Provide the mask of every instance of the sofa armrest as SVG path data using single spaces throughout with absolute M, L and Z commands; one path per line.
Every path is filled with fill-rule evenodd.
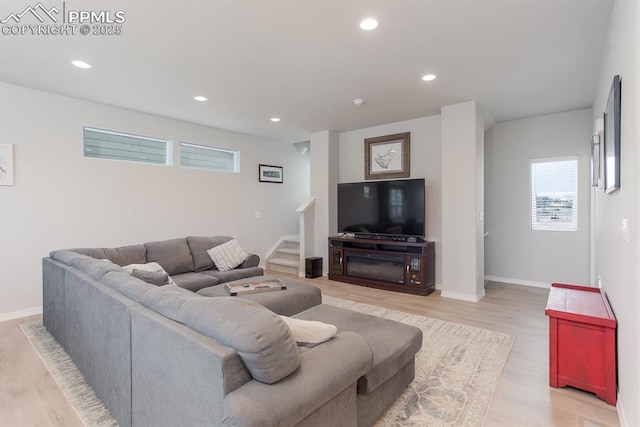
M 346 331 L 337 335 L 332 339 L 313 348 L 301 353 L 301 364 L 297 371 L 275 384 L 266 384 L 253 380 L 246 383 L 226 396 L 223 405 L 223 426 L 234 426 L 296 425 L 356 382 L 363 375 L 370 370 L 373 362 L 373 355 L 370 347 L 360 335 Z M 353 405 L 355 410 L 355 388 L 354 388 Z
M 212 338 L 205 336 L 182 324 L 171 320 L 154 311 L 138 305 L 131 310 L 131 319 L 132 425 L 165 427 L 174 426 L 210 426 L 219 425 L 222 419 L 222 407 L 225 395 L 252 380 L 251 375 L 246 369 L 239 356 L 234 350 L 224 346 Z
M 260 257 L 258 255 L 254 254 L 250 254 L 250 256 L 239 266 L 236 268 L 247 268 L 256 267 L 258 266 L 260 261 Z

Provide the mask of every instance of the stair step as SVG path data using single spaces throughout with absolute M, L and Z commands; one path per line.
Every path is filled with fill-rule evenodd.
M 282 258 L 271 258 L 267 261 L 270 263 L 287 267 L 296 268 L 296 270 L 299 266 L 299 261 Z
M 269 259 L 266 264 L 266 269 L 272 271 L 281 272 L 290 274 L 298 276 L 299 270 L 299 262 L 279 258 L 274 259 Z
M 299 251 L 298 249 L 286 248 L 281 248 L 276 251 L 279 253 L 288 255 L 299 256 Z
M 272 265 L 266 269 L 266 273 L 264 274 L 270 274 L 269 272 L 287 273 L 288 274 L 295 276 L 299 276 L 299 270 L 296 268 L 288 267 L 284 266 Z
M 285 248 L 294 249 L 299 248 L 300 244 L 299 238 L 288 238 L 282 241 L 282 247 Z

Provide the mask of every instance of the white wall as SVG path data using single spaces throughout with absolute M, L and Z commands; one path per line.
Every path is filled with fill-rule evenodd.
M 605 106 L 613 76 L 619 73 L 622 82 L 621 131 L 621 189 L 607 196 L 600 190 L 595 192 L 595 272 L 600 278 L 618 322 L 617 338 L 619 395 L 618 408 L 623 426 L 640 426 L 640 313 L 638 308 L 640 304 L 640 246 L 640 175 L 638 171 L 640 164 L 640 136 L 638 129 L 640 110 L 640 100 L 638 80 L 640 69 L 640 44 L 638 32 L 640 13 L 637 0 L 616 0 L 609 25 L 609 31 L 593 107 L 593 122 L 601 117 Z M 628 219 L 631 232 L 630 242 L 624 241 L 620 230 L 623 217 Z
M 560 282 L 589 285 L 590 271 L 589 243 L 590 235 L 590 147 L 592 124 L 592 114 L 590 109 L 498 123 L 487 134 L 485 140 L 485 231 L 489 233 L 485 241 L 485 274 L 487 278 L 511 283 L 534 284 L 546 286 L 553 282 Z M 530 231 L 530 161 L 537 158 L 569 156 L 578 155 L 578 232 Z
M 329 265 L 328 256 L 328 236 L 336 233 L 330 231 L 336 229 L 336 211 L 332 208 L 336 203 L 339 155 L 338 150 L 338 133 L 334 131 L 322 131 L 310 135 L 311 168 L 310 172 L 311 180 L 311 194 L 316 200 L 314 211 L 314 253 L 306 255 L 323 257 L 323 273 L 327 273 Z
M 485 295 L 483 268 L 480 263 L 484 260 L 482 209 L 484 193 L 481 164 L 483 160 L 483 138 L 484 122 L 476 101 L 472 101 L 444 107 L 441 109 L 442 148 L 442 296 L 478 302 Z
M 339 133 L 339 182 L 359 182 L 364 181 L 364 139 L 368 138 L 407 132 L 411 133 L 410 147 L 411 151 L 410 163 L 411 178 L 426 178 L 426 231 L 426 240 L 435 241 L 436 247 L 436 284 L 441 284 L 441 246 L 442 242 L 441 181 L 442 170 L 441 161 L 441 141 L 440 116 L 438 115 L 352 131 Z M 335 226 L 330 231 L 330 235 L 337 232 Z M 331 208 L 335 213 L 336 205 Z
M 309 195 L 309 156 L 300 156 L 291 145 L 50 94 L 0 83 L 0 142 L 15 144 L 15 186 L 0 186 L 0 318 L 41 305 L 41 258 L 54 249 L 74 247 L 109 247 L 191 235 L 230 235 L 236 237 L 243 248 L 263 256 L 280 235 L 298 234 L 298 220 L 295 210 Z M 89 126 L 172 139 L 174 143 L 174 167 L 84 158 L 82 148 L 82 126 Z M 236 174 L 180 168 L 177 147 L 181 140 L 241 150 L 241 172 Z M 258 163 L 282 165 L 284 169 L 284 184 L 259 183 L 257 173 Z M 261 213 L 260 219 L 253 216 L 256 210 Z

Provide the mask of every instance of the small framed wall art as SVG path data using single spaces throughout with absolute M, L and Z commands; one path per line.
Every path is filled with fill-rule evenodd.
M 263 164 L 259 164 L 259 182 L 279 183 L 283 183 L 283 167 L 279 166 L 267 165 Z
M 365 165 L 365 180 L 404 178 L 410 177 L 410 132 L 401 133 L 365 139 L 364 149 Z
M 13 154 L 13 144 L 8 144 L 0 143 L 0 185 L 6 186 L 10 186 L 14 185 Z

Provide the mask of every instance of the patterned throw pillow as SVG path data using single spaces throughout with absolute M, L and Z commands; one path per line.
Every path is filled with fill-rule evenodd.
M 227 242 L 210 249 L 207 252 L 219 271 L 228 271 L 234 269 L 245 261 L 250 255 L 243 251 L 235 239 L 233 239 Z

